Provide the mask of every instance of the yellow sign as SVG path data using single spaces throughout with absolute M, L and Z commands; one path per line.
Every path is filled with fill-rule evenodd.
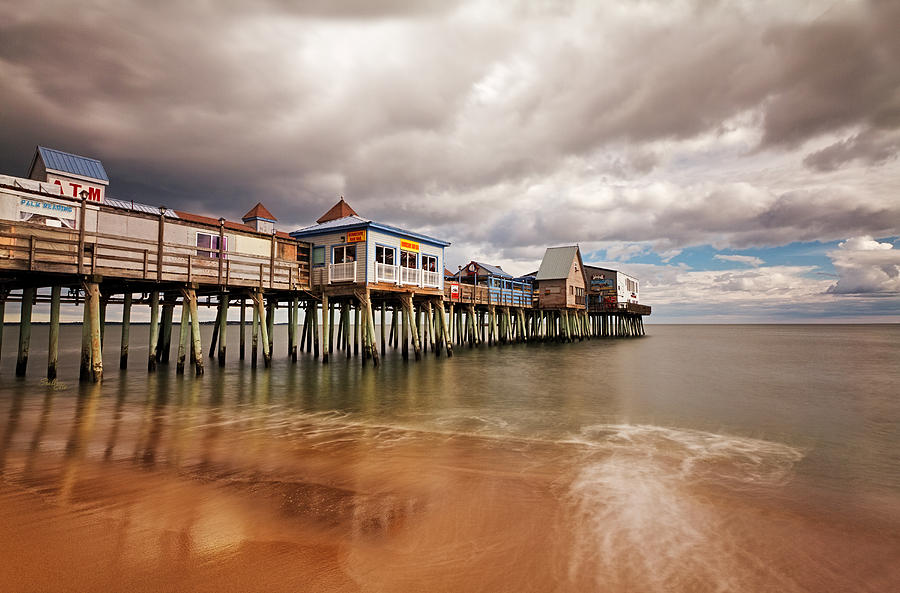
M 348 231 L 346 238 L 348 243 L 362 242 L 366 240 L 366 230 L 359 230 L 357 231 Z
M 400 240 L 400 248 L 403 250 L 417 252 L 419 251 L 419 243 L 405 240 Z

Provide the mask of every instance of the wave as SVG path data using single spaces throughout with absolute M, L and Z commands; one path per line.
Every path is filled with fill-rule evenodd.
M 776 488 L 788 480 L 795 464 L 805 455 L 802 450 L 787 445 L 756 439 L 647 425 L 610 424 L 586 427 L 574 440 L 589 445 L 593 452 L 581 465 L 565 496 L 568 518 L 564 523 L 573 542 L 567 568 L 569 579 L 609 590 L 639 588 L 646 591 L 696 590 L 701 591 L 751 591 L 764 568 L 746 556 L 733 533 L 733 517 L 723 503 L 700 493 L 701 487 L 712 484 L 738 490 Z M 780 590 L 792 590 L 791 583 L 781 583 Z M 776 575 L 768 574 L 764 580 L 770 584 Z

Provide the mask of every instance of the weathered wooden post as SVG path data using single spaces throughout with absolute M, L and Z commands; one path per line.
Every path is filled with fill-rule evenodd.
M 90 311 L 89 315 L 90 319 L 91 347 L 91 377 L 93 382 L 97 383 L 102 381 L 103 375 L 102 349 L 100 311 L 100 302 L 101 298 L 100 294 L 99 285 L 95 282 L 89 282 L 85 284 L 85 291 L 90 303 Z
M 298 305 L 303 312 L 303 321 L 302 325 L 300 329 L 300 335 L 298 347 L 298 352 L 304 352 L 306 347 L 306 343 L 308 339 L 308 327 L 309 323 L 308 310 L 308 305 L 304 308 L 302 304 Z
M 452 346 L 452 341 L 447 320 L 444 313 L 443 302 L 438 300 L 438 307 L 440 314 L 440 320 L 442 336 L 442 340 L 444 344 L 448 358 L 452 357 L 453 353 Z M 452 307 L 452 301 L 450 306 Z
M 287 356 L 292 359 L 296 335 L 294 332 L 294 318 L 295 314 L 294 307 L 294 298 L 290 296 L 287 300 L 287 311 L 288 315 L 287 324 Z
M 61 287 L 55 284 L 51 289 L 50 323 L 48 349 L 48 362 L 47 377 L 48 381 L 56 380 L 57 374 L 59 334 L 60 312 Z M 2 324 L 2 317 L 0 317 L 0 324 Z
M 386 331 L 385 327 L 386 323 L 386 305 L 383 300 L 380 307 L 380 327 L 381 349 L 382 353 L 386 352 Z
M 331 309 L 327 293 L 323 293 L 322 298 L 323 323 L 322 350 L 322 360 L 323 364 L 327 364 L 329 361 L 331 338 L 330 334 L 331 324 L 328 318 L 329 312 Z
M 225 367 L 227 344 L 227 320 L 229 300 L 229 294 L 226 292 L 221 292 L 219 298 L 220 298 L 219 311 L 219 324 L 220 330 L 218 350 L 217 354 L 219 367 Z
M 218 337 L 220 329 L 221 315 L 221 297 L 218 303 L 216 311 L 217 315 L 214 321 L 213 329 L 210 342 L 209 353 L 209 358 L 214 358 L 216 355 L 216 349 Z
M 18 350 L 15 376 L 25 376 L 27 367 L 30 346 L 32 313 L 35 290 L 34 286 L 23 288 L 20 315 Z
M 291 338 L 291 342 L 290 355 L 292 362 L 296 362 L 298 355 L 298 332 L 300 311 L 299 298 L 295 295 L 292 300 L 291 309 L 292 313 L 290 330 Z
M 328 347 L 328 354 L 333 354 L 334 346 L 334 321 L 335 303 L 331 302 L 328 308 L 328 324 L 329 328 L 328 333 L 328 339 L 326 340 Z
M 415 361 L 421 360 L 421 348 L 419 338 L 418 328 L 416 322 L 412 294 L 406 295 L 409 320 L 414 352 Z
M 408 343 L 408 323 L 409 323 L 406 306 L 405 299 L 401 300 L 401 329 L 400 334 L 402 357 L 403 361 L 408 361 L 409 344 Z
M 342 346 L 345 350 L 345 355 L 348 360 L 352 357 L 352 347 L 351 328 L 352 304 L 349 302 L 346 303 L 346 310 L 342 311 L 343 317 L 342 321 L 343 325 L 343 336 L 344 340 Z
M 320 338 L 319 333 L 319 303 L 313 300 L 312 305 L 312 326 L 313 348 L 314 358 L 319 358 L 319 342 Z
M 82 340 L 80 362 L 80 367 L 79 380 L 83 382 L 90 380 L 91 374 L 91 355 L 90 332 L 90 305 L 86 289 L 85 292 L 85 299 L 83 305 Z
M 367 289 L 365 296 L 367 316 L 367 322 L 369 341 L 369 348 L 373 362 L 373 367 L 378 367 L 379 363 L 379 351 L 376 342 L 375 326 L 370 293 Z
M 335 303 L 334 307 L 337 311 L 336 338 L 337 348 L 339 352 L 343 349 L 346 340 L 345 325 L 345 319 L 347 312 L 347 301 L 342 301 L 339 305 Z
M 251 337 L 251 368 L 256 368 L 257 364 L 258 356 L 259 332 L 259 315 L 255 298 L 251 295 L 252 320 Z
M 157 362 L 168 365 L 170 358 L 172 331 L 175 303 L 171 296 L 162 295 L 162 301 L 161 326 L 159 330 L 159 336 L 156 348 L 156 354 Z
M 183 290 L 181 310 L 181 317 L 179 329 L 179 340 L 178 353 L 176 365 L 176 374 L 184 374 L 187 353 L 189 346 L 190 307 L 188 298 Z
M 353 339 L 354 343 L 353 345 L 354 355 L 359 355 L 359 343 L 361 339 L 361 314 L 359 301 L 357 301 L 353 308 L 354 308 L 354 316 Z
M 123 309 L 121 335 L 120 354 L 120 369 L 127 369 L 130 334 L 130 319 L 133 295 L 130 291 L 126 290 L 123 299 Z
M 246 338 L 245 334 L 246 320 L 246 299 L 243 295 L 240 300 L 240 310 L 239 333 L 239 360 L 245 360 L 245 350 Z
M 265 369 L 270 367 L 272 353 L 270 348 L 269 323 L 262 293 L 257 291 L 254 296 L 259 317 L 260 339 L 262 343 L 263 351 L 263 360 Z
M 196 293 L 194 289 L 190 287 L 187 291 L 190 306 L 191 326 L 195 372 L 196 375 L 202 375 L 204 372 L 203 363 L 202 346 L 199 323 L 199 319 L 197 305 Z
M 159 337 L 159 291 L 152 291 L 150 298 L 150 327 L 148 363 L 148 371 L 152 372 L 156 370 L 157 366 L 157 352 Z
M 425 313 L 428 330 L 428 342 L 427 347 L 431 348 L 432 353 L 439 355 L 437 347 L 438 340 L 436 338 L 434 329 L 435 327 L 434 308 L 431 300 L 427 300 L 425 307 Z
M 269 362 L 271 358 L 274 351 L 274 329 L 275 313 L 277 309 L 277 297 L 272 296 L 267 301 L 267 307 L 265 313 L 267 342 L 269 355 Z M 265 348 L 264 350 L 264 358 L 265 356 Z M 263 298 L 261 294 L 260 299 Z

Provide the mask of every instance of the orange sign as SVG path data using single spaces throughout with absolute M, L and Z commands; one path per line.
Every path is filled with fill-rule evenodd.
M 348 243 L 362 242 L 366 240 L 366 230 L 359 230 L 357 231 L 349 231 L 347 234 L 346 239 Z
M 419 251 L 419 243 L 405 240 L 400 240 L 400 248 L 403 250 L 417 252 Z

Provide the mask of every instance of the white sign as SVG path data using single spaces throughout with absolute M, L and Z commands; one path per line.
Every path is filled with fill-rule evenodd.
M 21 198 L 19 205 L 19 220 L 24 221 L 39 222 L 51 226 L 65 226 L 71 228 L 75 228 L 76 222 L 76 206 L 45 200 L 26 198 Z

